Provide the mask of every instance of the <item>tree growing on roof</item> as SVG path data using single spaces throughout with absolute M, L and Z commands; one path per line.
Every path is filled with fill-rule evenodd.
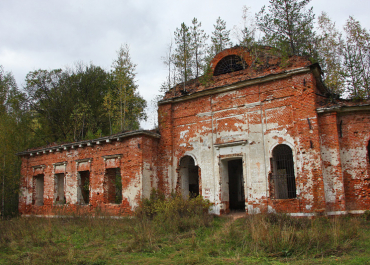
M 205 33 L 203 29 L 201 29 L 201 22 L 200 22 L 195 18 L 193 18 L 192 22 L 192 26 L 190 27 L 191 39 L 191 49 L 193 53 L 193 62 L 194 60 L 193 67 L 194 77 L 196 78 L 202 75 L 205 67 L 206 46 L 207 48 L 206 42 L 209 36 Z
M 306 11 L 306 7 L 310 0 L 271 0 L 267 11 L 265 6 L 263 6 L 259 13 L 256 14 L 258 28 L 264 33 L 263 43 L 279 50 L 284 56 L 299 55 L 309 55 L 315 58 L 314 45 L 315 38 L 314 25 L 314 16 L 312 7 Z
M 212 25 L 214 26 L 214 31 L 212 32 L 211 39 L 212 44 L 211 47 L 211 51 L 212 57 L 223 50 L 232 46 L 232 42 L 230 40 L 230 30 L 226 30 L 226 22 L 219 17 L 218 17 L 216 21 L 216 24 Z
M 174 36 L 176 46 L 174 54 L 174 63 L 177 69 L 178 75 L 179 80 L 178 81 L 183 83 L 185 90 L 186 82 L 192 78 L 193 78 L 192 67 L 192 59 L 193 55 L 192 44 L 192 38 L 190 28 L 183 22 L 180 27 L 175 29 Z

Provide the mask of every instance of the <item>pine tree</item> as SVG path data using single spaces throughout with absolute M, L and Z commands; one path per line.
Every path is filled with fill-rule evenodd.
M 320 65 L 323 71 L 323 80 L 327 87 L 332 93 L 340 95 L 343 91 L 344 87 L 344 79 L 342 73 L 343 72 L 342 65 L 342 50 L 343 42 L 341 33 L 337 30 L 334 23 L 333 23 L 324 11 L 318 18 L 318 29 L 317 48 L 319 60 Z
M 183 82 L 185 91 L 186 82 L 193 77 L 192 70 L 192 60 L 193 52 L 191 46 L 192 41 L 190 29 L 183 22 L 180 28 L 176 28 L 176 30 L 174 33 L 175 42 L 176 46 L 174 56 L 174 62 L 176 67 L 179 74 L 179 82 Z
M 192 26 L 190 27 L 191 37 L 191 49 L 193 53 L 193 57 L 194 63 L 193 62 L 194 74 L 195 78 L 196 78 L 203 74 L 203 72 L 205 65 L 206 46 L 206 42 L 208 38 L 208 36 L 201 27 L 201 22 L 200 22 L 195 18 L 193 18 L 192 22 Z
M 313 45 L 315 38 L 314 27 L 314 16 L 312 7 L 306 11 L 306 7 L 310 0 L 270 0 L 270 4 L 267 13 L 265 6 L 256 15 L 258 28 L 265 34 L 263 40 L 265 44 L 276 48 L 282 52 L 282 54 L 287 56 L 294 55 L 310 55 L 315 58 Z
M 212 56 L 212 57 L 223 50 L 232 46 L 232 42 L 230 40 L 230 30 L 226 30 L 226 22 L 219 17 L 218 17 L 214 26 L 214 30 L 211 37 L 212 44 L 210 52 Z
M 147 118 L 144 112 L 146 105 L 145 101 L 137 92 L 138 87 L 135 80 L 136 72 L 135 74 L 136 65 L 132 62 L 128 45 L 124 43 L 117 52 L 118 58 L 113 62 L 112 67 L 113 68 L 112 75 L 115 86 L 114 92 L 116 96 L 117 102 L 114 104 L 117 104 L 120 116 L 115 119 L 116 122 L 114 131 L 120 131 L 138 129 L 139 127 L 139 120 Z
M 353 17 L 349 17 L 344 28 L 346 35 L 346 41 L 343 48 L 344 62 L 344 69 L 343 73 L 346 81 L 346 87 L 352 98 L 370 98 L 370 35 L 367 29 L 363 28 L 358 20 L 357 22 Z

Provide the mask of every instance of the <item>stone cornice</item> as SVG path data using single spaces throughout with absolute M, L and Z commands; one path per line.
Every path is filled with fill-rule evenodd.
M 365 111 L 370 110 L 370 104 L 363 104 L 365 105 L 349 106 L 336 106 L 324 108 L 318 108 L 316 109 L 317 113 L 337 112 L 339 113 L 348 112 L 361 111 Z

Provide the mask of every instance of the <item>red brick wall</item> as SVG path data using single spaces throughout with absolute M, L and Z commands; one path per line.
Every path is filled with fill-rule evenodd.
M 341 113 L 338 118 L 338 124 L 342 123 L 342 136 L 339 140 L 340 144 L 340 150 L 345 192 L 347 210 L 366 210 L 370 209 L 370 176 L 367 149 L 370 137 L 370 111 L 355 111 L 348 113 Z
M 345 211 L 345 198 L 343 180 L 342 166 L 340 156 L 340 144 L 339 142 L 337 113 L 333 112 L 326 113 L 319 116 L 319 121 L 321 141 L 321 153 L 323 164 L 323 174 L 325 186 L 326 206 L 326 211 Z
M 143 156 L 148 160 L 152 160 L 156 153 L 156 139 L 143 136 L 138 136 L 134 137 L 124 138 L 119 141 L 112 141 L 108 143 L 94 144 L 92 146 L 76 147 L 72 149 L 58 151 L 31 156 L 27 155 L 22 157 L 21 177 L 21 191 L 19 209 L 21 214 L 62 214 L 66 211 L 74 211 L 79 207 L 79 211 L 88 211 L 93 212 L 99 207 L 108 213 L 116 215 L 127 214 L 131 214 L 134 207 L 138 205 L 140 199 L 142 194 L 142 180 Z M 78 160 L 90 159 L 89 165 L 91 190 L 90 199 L 90 205 L 86 206 L 81 205 L 77 205 L 77 189 L 78 185 L 77 176 L 77 168 Z M 121 168 L 123 201 L 122 204 L 111 204 L 104 189 L 104 177 L 107 168 Z M 55 168 L 53 163 L 65 162 L 66 193 L 66 205 L 57 207 L 54 203 L 54 182 Z M 38 206 L 32 205 L 33 181 L 34 173 L 40 174 L 40 169 L 44 175 L 44 206 Z M 143 141 L 152 148 L 145 148 L 145 154 L 143 154 Z M 104 159 L 103 156 L 120 155 L 116 157 Z M 41 165 L 45 168 L 34 168 Z
M 195 154 L 202 172 L 202 186 L 204 196 L 210 189 L 210 199 L 217 203 L 221 191 L 219 185 L 219 162 L 221 158 L 216 156 L 218 151 L 214 151 L 214 144 L 226 144 L 232 142 L 245 140 L 249 141 L 245 150 L 249 157 L 244 158 L 248 185 L 246 195 L 247 211 L 308 212 L 321 212 L 325 211 L 324 187 L 322 173 L 322 163 L 320 153 L 320 135 L 316 110 L 315 79 L 311 73 L 306 73 L 287 78 L 249 86 L 235 90 L 172 103 L 167 103 L 159 106 L 159 126 L 161 133 L 161 138 L 159 151 L 163 177 L 175 178 L 174 184 L 178 176 L 174 173 L 165 170 L 171 168 L 177 168 L 181 158 L 188 153 Z M 289 142 L 293 148 L 296 168 L 296 181 L 299 195 L 294 200 L 274 200 L 269 197 L 267 181 L 269 166 L 269 152 L 275 144 Z M 228 85 L 227 73 L 223 77 L 224 85 Z M 306 119 L 310 118 L 311 130 Z

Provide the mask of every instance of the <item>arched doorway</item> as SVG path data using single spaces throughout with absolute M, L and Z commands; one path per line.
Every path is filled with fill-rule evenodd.
M 281 199 L 296 198 L 296 186 L 294 170 L 294 166 L 292 149 L 287 145 L 283 144 L 279 144 L 273 149 L 272 154 L 272 169 L 273 175 L 271 181 L 272 181 L 271 185 L 275 199 Z
M 197 196 L 200 194 L 199 187 L 199 177 L 198 170 L 199 172 L 199 167 L 195 165 L 195 163 L 194 159 L 190 156 L 184 156 L 180 161 L 180 169 L 179 173 L 180 175 L 181 191 L 184 197 L 185 198 L 189 197 L 192 198 Z

